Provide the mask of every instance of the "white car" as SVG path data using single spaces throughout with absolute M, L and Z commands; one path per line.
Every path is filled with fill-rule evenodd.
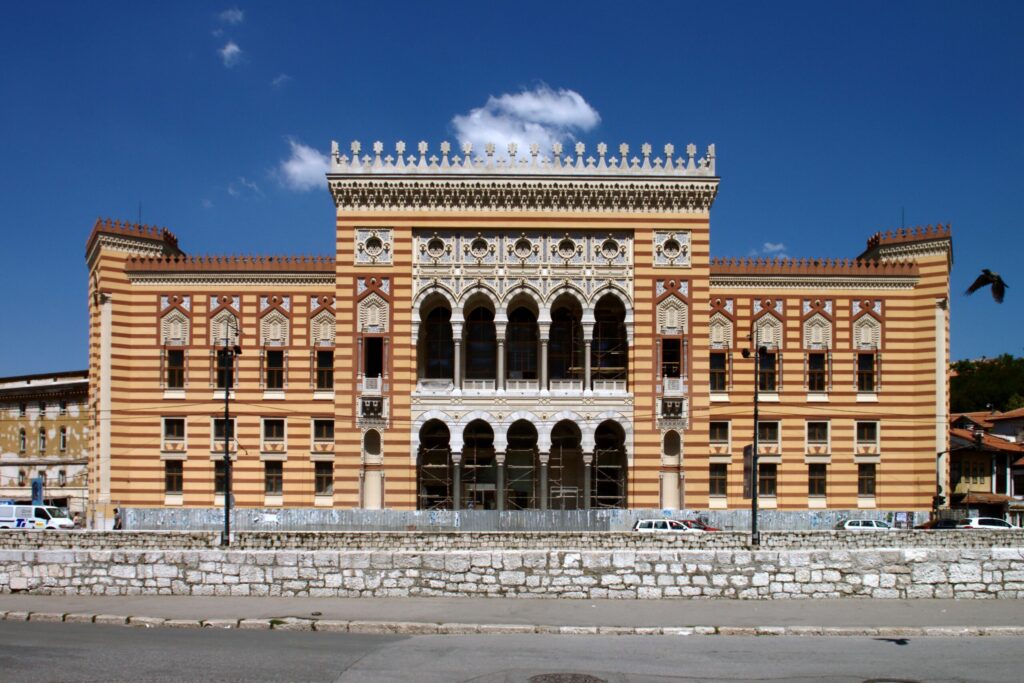
M 958 521 L 957 529 L 1001 529 L 1005 530 L 1014 529 L 1019 528 L 999 518 L 985 517 L 970 517 Z
M 679 521 L 670 519 L 640 519 L 634 525 L 633 530 L 642 533 L 704 533 L 703 530 L 693 528 Z
M 74 529 L 74 524 L 61 509 L 49 506 L 27 505 L 0 505 L 0 529 L 44 530 L 61 529 Z
M 887 523 L 880 520 L 856 519 L 849 519 L 837 524 L 835 529 L 839 530 L 862 531 L 889 531 L 893 528 Z

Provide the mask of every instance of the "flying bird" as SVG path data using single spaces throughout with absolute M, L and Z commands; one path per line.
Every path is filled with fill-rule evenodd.
M 991 292 L 994 300 L 998 303 L 1002 303 L 1004 298 L 1005 290 L 1008 286 L 1004 282 L 998 273 L 993 272 L 988 269 L 983 269 L 981 274 L 970 286 L 965 293 L 969 295 L 982 288 L 991 285 Z

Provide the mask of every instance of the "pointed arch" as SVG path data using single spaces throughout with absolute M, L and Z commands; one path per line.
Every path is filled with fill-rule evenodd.
M 852 330 L 852 340 L 854 348 L 871 348 L 876 349 L 881 347 L 881 322 L 869 314 L 864 314 L 853 323 Z
M 686 334 L 688 327 L 688 307 L 686 303 L 674 295 L 666 296 L 658 305 L 657 312 L 657 323 L 659 333 L 663 335 L 673 335 Z
M 591 297 L 591 301 L 598 302 L 605 296 L 610 295 L 618 298 L 627 312 L 630 320 L 633 306 L 629 294 L 614 282 L 606 282 L 605 284 L 597 288 Z
M 733 344 L 733 335 L 734 331 L 733 322 L 723 313 L 719 311 L 714 313 L 711 317 L 709 323 L 709 333 L 711 348 L 724 349 L 732 348 Z
M 808 349 L 813 349 L 832 348 L 832 324 L 826 317 L 819 313 L 815 313 L 804 322 L 803 329 L 803 337 L 804 347 Z
M 314 346 L 333 346 L 335 342 L 336 326 L 336 319 L 333 313 L 329 310 L 325 309 L 318 313 L 311 319 L 309 336 Z
M 511 309 L 514 304 L 519 302 L 515 300 L 524 298 L 529 299 L 537 312 L 545 308 L 544 303 L 545 298 L 540 289 L 528 281 L 522 281 L 517 283 L 506 292 L 502 302 L 506 310 Z
M 178 309 L 173 309 L 161 318 L 161 343 L 164 345 L 188 345 L 191 340 L 191 329 L 189 317 L 182 311 Z
M 240 327 L 238 317 L 233 314 L 229 309 L 224 308 L 212 317 L 210 321 L 210 339 L 211 345 L 216 346 L 223 344 L 226 338 L 229 345 L 237 345 L 239 342 L 239 331 Z
M 281 310 L 274 309 L 263 316 L 260 322 L 260 346 L 285 346 L 289 344 L 290 320 Z
M 781 320 L 770 313 L 766 313 L 755 321 L 753 326 L 754 338 L 758 345 L 763 345 L 771 348 L 778 349 L 782 348 L 783 340 L 783 324 Z
M 387 302 L 378 294 L 374 292 L 367 295 L 359 302 L 358 315 L 359 331 L 365 333 L 385 333 L 389 331 L 389 307 Z

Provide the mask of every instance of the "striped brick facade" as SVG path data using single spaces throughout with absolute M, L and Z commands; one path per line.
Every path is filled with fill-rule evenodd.
M 351 161 L 334 150 L 328 182 L 337 206 L 336 253 L 328 259 L 186 257 L 169 231 L 98 221 L 86 246 L 90 275 L 90 406 L 94 419 L 89 482 L 94 517 L 101 525 L 115 507 L 212 507 L 223 502 L 215 490 L 215 464 L 224 451 L 211 432 L 225 405 L 218 387 L 212 321 L 225 310 L 239 321 L 239 368 L 229 410 L 237 422 L 233 483 L 236 506 L 310 508 L 538 507 L 743 508 L 743 447 L 751 442 L 754 362 L 741 355 L 758 320 L 772 315 L 774 385 L 761 393 L 761 422 L 778 422 L 778 440 L 761 443 L 762 463 L 774 466 L 774 493 L 761 501 L 782 510 L 868 507 L 911 511 L 930 508 L 946 445 L 950 233 L 944 228 L 874 236 L 857 261 L 742 261 L 711 259 L 710 210 L 718 185 L 713 147 L 704 158 L 650 160 L 623 162 L 538 157 L 513 163 L 453 158 L 427 159 L 422 145 L 418 162 L 354 156 Z M 602 355 L 612 328 L 629 340 L 624 368 Z M 493 330 L 497 368 L 489 375 L 479 356 L 479 330 Z M 333 353 L 333 387 L 318 389 L 317 351 Z M 168 388 L 171 352 L 185 352 L 184 387 Z M 825 390 L 809 379 L 809 353 L 825 354 Z M 451 337 L 442 362 L 424 355 L 440 329 Z M 271 388 L 270 352 L 283 352 L 283 388 Z M 712 353 L 726 357 L 725 383 L 712 391 Z M 325 311 L 334 316 L 333 339 L 324 340 L 312 325 Z M 274 310 L 287 339 L 268 340 L 264 317 Z M 730 325 L 730 339 L 712 341 L 712 318 Z M 807 321 L 813 316 L 827 342 L 809 343 Z M 267 421 L 284 420 L 284 437 L 267 440 Z M 333 419 L 333 439 L 318 438 L 316 421 Z M 858 357 L 871 354 L 871 377 L 857 378 Z M 519 358 L 525 333 L 536 334 L 537 347 Z M 436 481 L 420 465 L 439 456 Z M 332 487 L 323 488 L 324 464 L 331 463 Z M 533 451 L 519 470 L 512 465 L 525 449 Z M 168 340 L 172 323 L 187 338 Z M 267 479 L 280 468 L 280 489 Z M 808 483 L 814 469 L 825 482 Z

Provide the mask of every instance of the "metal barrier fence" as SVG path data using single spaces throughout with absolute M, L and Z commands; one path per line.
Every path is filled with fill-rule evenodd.
M 750 527 L 750 510 L 724 510 L 720 511 L 615 509 L 587 510 L 505 510 L 425 510 L 421 511 L 341 509 L 264 509 L 242 508 L 232 512 L 232 529 L 240 531 L 603 531 L 625 531 L 631 529 L 637 519 L 654 518 L 699 519 L 722 530 L 747 531 Z M 758 523 L 762 530 L 827 530 L 846 519 L 880 519 L 899 527 L 910 528 L 928 519 L 927 511 L 847 510 L 794 511 L 761 510 Z M 217 531 L 223 529 L 223 508 L 123 508 L 124 528 L 132 530 L 202 530 Z

